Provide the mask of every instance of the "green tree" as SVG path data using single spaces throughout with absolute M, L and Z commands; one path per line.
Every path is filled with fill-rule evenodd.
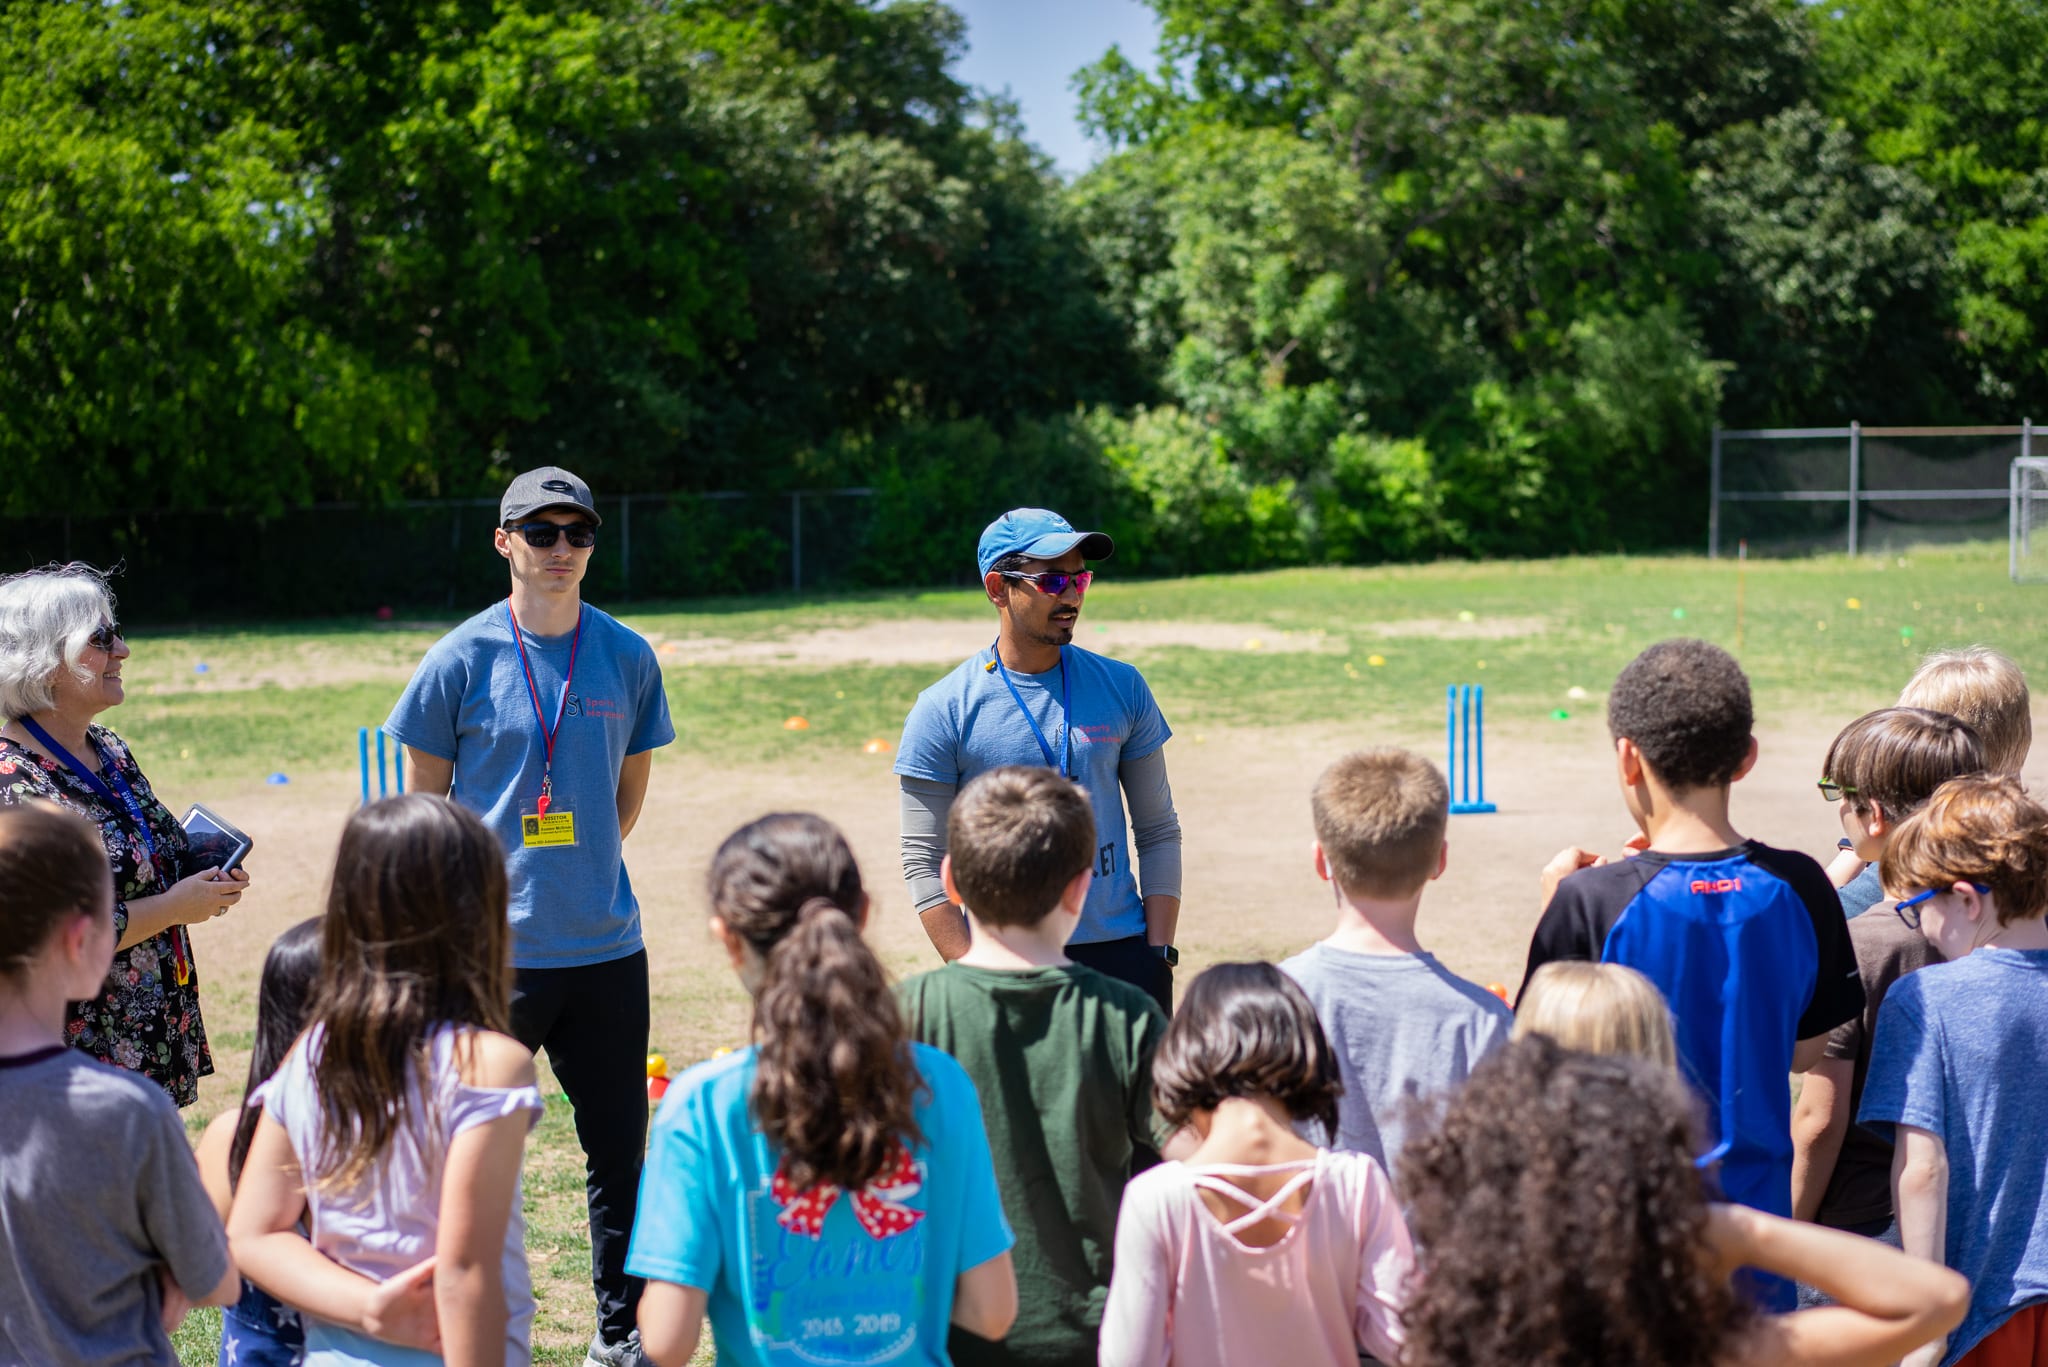
M 294 173 L 302 154 L 296 132 L 220 97 L 219 51 L 237 38 L 240 15 L 173 3 L 135 12 L 85 4 L 0 6 L 0 274 L 0 460 L 11 476 L 0 489 L 0 510 L 16 513 L 132 507 L 273 509 L 325 493 L 387 493 L 415 470 L 431 404 L 409 375 L 386 373 L 347 339 L 303 313 L 300 292 L 327 205 L 322 186 Z
M 1798 425 L 1855 418 L 1909 422 L 1950 418 L 1969 381 L 1958 370 L 1942 323 L 1941 248 L 1933 193 L 1913 171 L 1871 163 L 1850 131 L 1810 106 L 1799 106 L 1764 121 L 1726 129 L 1710 142 L 1692 180 L 1699 228 L 1720 269 L 1713 288 L 1698 293 L 1696 306 L 1715 354 L 1734 359 L 1724 417 L 1734 426 Z
M 2048 400 L 2048 206 L 2048 9 L 2036 0 L 1988 0 L 1961 6 L 1926 0 L 1853 0 L 1837 8 L 1821 32 L 1831 108 L 1864 138 L 1869 153 L 1882 163 L 1909 170 L 1931 186 L 1954 251 L 1945 276 L 1958 342 L 1978 374 L 1977 394 L 2003 411 Z

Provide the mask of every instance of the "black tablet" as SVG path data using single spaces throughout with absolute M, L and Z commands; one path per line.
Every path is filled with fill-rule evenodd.
M 223 873 L 237 868 L 253 847 L 253 840 L 202 805 L 194 804 L 183 819 L 182 824 L 188 835 L 192 849 L 188 868 L 200 868 L 215 864 Z

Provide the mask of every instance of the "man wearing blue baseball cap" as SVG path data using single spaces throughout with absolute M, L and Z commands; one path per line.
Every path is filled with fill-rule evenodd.
M 1085 907 L 1066 951 L 1071 959 L 1142 988 L 1170 1012 L 1181 885 L 1181 835 L 1162 752 L 1171 732 L 1141 674 L 1129 664 L 1091 653 L 1072 643 L 1091 573 L 1085 563 L 1113 555 L 1113 541 L 1104 533 L 1079 531 L 1049 509 L 1019 508 L 1003 514 L 984 530 L 977 549 L 983 587 L 1000 618 L 995 641 L 920 694 L 907 719 L 895 766 L 901 787 L 903 860 L 915 907 L 934 946 L 948 962 L 968 951 L 970 934 L 961 909 L 947 898 L 941 875 L 948 811 L 957 790 L 982 771 L 1006 765 L 1044 766 L 1062 773 L 1087 792 L 1095 818 L 1097 851 Z M 1143 893 L 1134 873 L 1127 835 L 1126 800 Z

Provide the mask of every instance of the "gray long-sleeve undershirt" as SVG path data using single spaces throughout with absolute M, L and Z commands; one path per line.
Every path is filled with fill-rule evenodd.
M 1182 834 L 1172 800 L 1163 747 L 1142 758 L 1120 762 L 1118 772 L 1138 860 L 1141 897 L 1182 895 Z M 900 779 L 901 841 L 902 860 L 914 907 L 920 914 L 947 901 L 939 868 L 946 849 L 947 816 L 958 789 L 955 784 L 905 777 Z

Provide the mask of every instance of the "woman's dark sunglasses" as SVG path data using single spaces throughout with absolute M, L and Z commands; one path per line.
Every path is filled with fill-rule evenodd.
M 542 549 L 554 547 L 559 535 L 566 534 L 569 546 L 577 548 L 587 548 L 594 545 L 597 528 L 592 524 L 582 522 L 565 525 L 542 522 L 528 522 L 508 526 L 507 531 L 518 532 L 529 546 Z
M 1855 797 L 1858 791 L 1854 786 L 1842 784 L 1830 779 L 1818 780 L 1818 788 L 1825 801 L 1832 803 L 1841 801 L 1846 797 Z
M 103 623 L 92 631 L 87 638 L 89 645 L 104 652 L 111 652 L 117 639 L 122 635 L 117 623 L 110 621 Z
M 1045 572 L 1034 574 L 1017 571 L 1000 571 L 1003 578 L 1034 584 L 1044 594 L 1056 597 L 1062 594 L 1071 586 L 1078 592 L 1085 593 L 1092 581 L 1094 571 L 1083 570 L 1076 572 Z

